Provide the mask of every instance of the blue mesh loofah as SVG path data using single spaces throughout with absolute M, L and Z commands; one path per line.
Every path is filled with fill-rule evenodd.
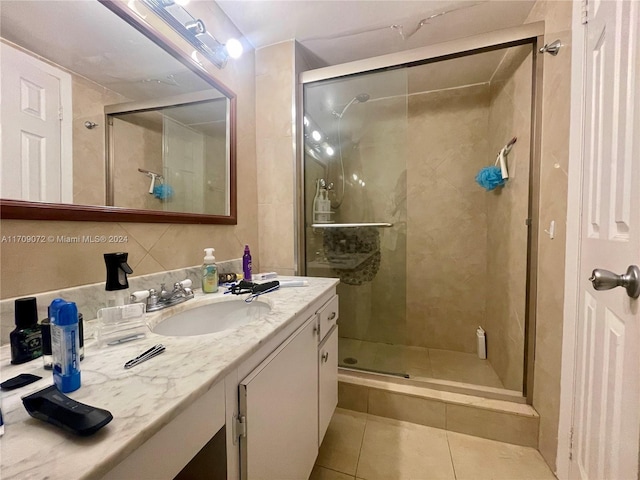
M 174 192 L 172 187 L 166 184 L 162 184 L 154 186 L 153 193 L 155 197 L 161 200 L 168 200 L 173 196 Z
M 493 166 L 488 166 L 490 167 L 485 167 L 480 170 L 475 178 L 477 183 L 488 191 L 492 190 L 499 186 L 504 186 L 505 182 L 505 178 L 503 180 L 500 168 Z

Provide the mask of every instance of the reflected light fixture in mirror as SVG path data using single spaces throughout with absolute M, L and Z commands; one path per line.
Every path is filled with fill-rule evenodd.
M 203 21 L 192 16 L 185 8 L 189 0 L 141 0 L 152 10 L 178 33 L 196 48 L 202 54 L 215 65 L 221 69 L 225 67 L 229 58 L 239 58 L 243 51 L 242 43 L 234 38 L 230 38 L 225 45 L 218 41 L 206 28 Z
M 237 224 L 236 176 L 236 94 L 209 73 L 214 66 L 200 53 L 201 62 L 194 62 L 186 46 L 180 47 L 179 34 L 163 26 L 163 21 L 138 0 L 126 3 L 106 0 L 80 2 L 2 1 L 2 46 L 14 45 L 30 56 L 60 66 L 74 78 L 78 78 L 77 88 L 73 87 L 73 107 L 65 117 L 74 126 L 73 135 L 60 148 L 60 154 L 77 167 L 72 171 L 82 173 L 72 184 L 79 187 L 70 199 L 38 199 L 23 195 L 7 196 L 3 187 L 0 202 L 0 218 L 7 219 L 227 224 Z M 121 206 L 105 205 L 105 181 L 110 180 L 105 158 L 106 145 L 103 133 L 107 126 L 104 107 L 125 102 L 154 102 L 183 94 L 210 90 L 226 98 L 224 141 L 226 168 L 215 188 L 224 186 L 225 194 L 221 209 L 213 213 L 169 208 L 169 201 L 150 209 L 141 205 Z M 33 23 L 34 18 L 50 20 L 50 28 L 33 31 L 22 27 Z M 131 165 L 136 176 L 146 178 L 136 170 L 145 165 Z M 65 22 L 69 27 L 60 31 L 54 27 Z M 84 127 L 87 120 L 97 126 L 92 129 Z M 45 175 L 45 187 L 54 176 Z M 19 155 L 3 155 L 3 160 Z M 4 119 L 6 105 L 3 101 L 2 110 Z M 83 33 L 92 33 L 88 41 Z M 145 182 L 144 190 L 148 191 L 149 183 Z M 2 140 L 3 149 L 9 143 Z M 72 178 L 70 172 L 62 178 Z M 94 90 L 102 92 L 96 97 Z M 138 158 L 146 161 L 147 155 Z M 3 161 L 0 170 L 7 164 Z

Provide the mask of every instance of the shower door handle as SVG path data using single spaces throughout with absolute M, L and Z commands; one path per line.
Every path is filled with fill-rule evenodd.
M 590 278 L 588 280 L 592 283 L 594 290 L 608 290 L 620 286 L 625 288 L 629 297 L 636 299 L 640 296 L 640 268 L 635 265 L 628 266 L 627 273 L 620 275 L 616 274 L 607 270 L 599 269 L 594 269 Z

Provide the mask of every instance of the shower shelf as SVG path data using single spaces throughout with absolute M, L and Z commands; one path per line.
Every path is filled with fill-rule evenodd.
M 376 223 L 333 223 L 321 224 L 315 223 L 310 226 L 316 228 L 347 228 L 368 227 L 385 228 L 389 228 L 393 226 L 393 223 L 380 222 Z

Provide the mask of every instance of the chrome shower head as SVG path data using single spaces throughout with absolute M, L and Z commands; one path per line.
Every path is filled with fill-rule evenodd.
M 352 98 L 346 105 L 340 113 L 335 112 L 331 112 L 338 118 L 342 118 L 342 117 L 346 111 L 354 102 L 363 103 L 367 102 L 370 99 L 370 95 L 366 93 L 361 93 Z

